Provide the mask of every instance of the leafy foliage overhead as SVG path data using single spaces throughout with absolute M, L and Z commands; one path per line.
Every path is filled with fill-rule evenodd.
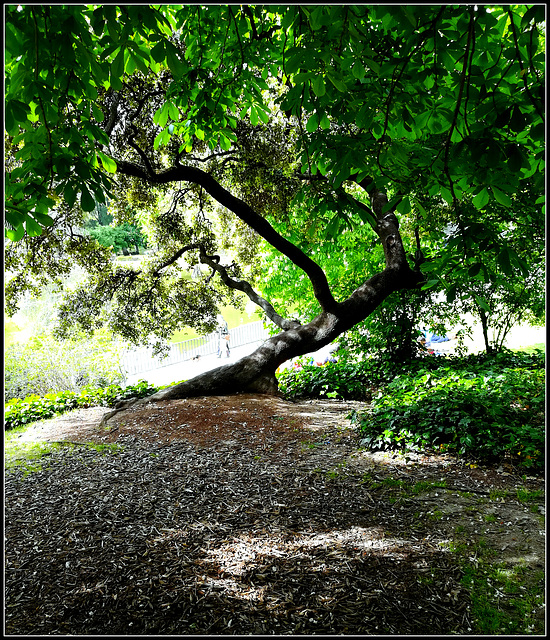
M 237 142 L 237 122 L 246 116 L 253 126 L 270 122 L 275 111 L 298 118 L 302 171 L 325 176 L 334 190 L 352 176 L 373 178 L 379 188 L 398 185 L 398 210 L 407 213 L 414 189 L 451 202 L 469 193 L 480 210 L 493 198 L 506 206 L 522 181 L 541 172 L 544 150 L 544 6 L 438 6 L 339 5 L 317 6 L 159 5 L 10 5 L 6 11 L 6 97 L 5 128 L 17 150 L 6 183 L 8 238 L 39 234 L 53 222 L 49 213 L 61 195 L 70 207 L 77 202 L 88 212 L 108 196 L 117 164 L 112 155 L 109 113 L 104 98 L 106 92 L 120 92 L 132 75 L 164 77 L 167 85 L 154 115 L 156 148 L 168 145 L 175 136 L 181 153 L 190 153 L 197 139 L 211 150 L 230 150 Z M 312 189 L 306 196 L 317 201 L 319 193 Z M 274 101 L 272 80 L 280 85 Z

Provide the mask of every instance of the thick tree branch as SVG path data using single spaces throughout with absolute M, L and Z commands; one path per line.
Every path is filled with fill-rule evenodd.
M 376 221 L 375 230 L 381 241 L 385 255 L 386 269 L 395 273 L 400 273 L 404 282 L 403 286 L 415 286 L 418 277 L 409 266 L 404 249 L 399 231 L 399 222 L 393 210 L 387 210 L 388 200 L 386 194 L 375 187 L 371 178 L 364 178 L 359 184 L 369 195 L 371 202 L 372 210 L 362 203 L 355 201 L 358 205 L 374 217 Z
M 231 211 L 277 250 L 287 257 L 305 272 L 312 284 L 314 294 L 322 309 L 328 312 L 334 309 L 337 304 L 330 290 L 326 276 L 320 266 L 293 244 L 282 236 L 270 225 L 268 221 L 257 213 L 246 203 L 234 196 L 217 182 L 212 176 L 198 168 L 187 166 L 177 166 L 161 172 L 154 172 L 150 166 L 142 167 L 127 161 L 117 160 L 118 172 L 125 175 L 139 178 L 153 184 L 165 184 L 182 181 L 194 183 L 203 187 L 205 191 L 219 203 Z
M 169 258 L 156 267 L 154 271 L 153 270 L 153 275 L 159 275 L 161 270 L 175 263 L 182 255 L 188 251 L 199 248 L 203 246 L 197 243 L 193 243 L 183 247 L 176 252 Z
M 219 264 L 219 256 L 208 256 L 202 246 L 200 248 L 200 258 L 201 262 L 211 267 L 215 272 L 219 273 L 223 282 L 227 287 L 244 292 L 250 300 L 262 308 L 271 321 L 283 330 L 294 329 L 300 326 L 299 322 L 284 318 L 278 314 L 270 303 L 262 297 L 253 289 L 249 283 L 243 280 L 236 281 L 229 276 L 225 267 Z

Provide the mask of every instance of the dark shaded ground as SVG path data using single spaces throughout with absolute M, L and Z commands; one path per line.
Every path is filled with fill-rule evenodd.
M 401 465 L 359 452 L 344 418 L 349 407 L 327 403 L 292 405 L 276 399 L 266 402 L 252 396 L 228 402 L 214 400 L 176 401 L 145 412 L 119 414 L 110 434 L 95 431 L 97 441 L 117 438 L 124 450 L 114 455 L 79 447 L 52 452 L 43 470 L 24 476 L 22 471 L 10 471 L 6 478 L 6 633 L 10 634 L 161 634 L 471 634 L 470 595 L 460 584 L 462 573 L 448 544 L 460 522 L 473 535 L 490 535 L 478 508 L 498 513 L 492 540 L 499 544 L 510 530 L 499 516 L 513 512 L 508 503 L 472 508 L 494 485 L 481 469 L 461 470 L 449 459 L 438 457 Z M 429 482 L 443 478 L 473 492 L 468 497 L 442 488 L 399 499 L 384 480 L 400 478 L 412 486 L 422 478 Z M 540 564 L 544 550 L 529 532 L 514 548 L 513 555 Z M 515 505 L 517 534 L 526 534 L 537 523 L 534 515 Z M 75 424 L 71 437 L 90 441 L 93 426 L 84 433 Z M 513 477 L 490 472 L 502 487 L 513 484 Z M 436 507 L 443 515 L 433 518 Z

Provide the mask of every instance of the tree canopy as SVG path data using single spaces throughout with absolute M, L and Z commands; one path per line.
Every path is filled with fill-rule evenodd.
M 467 264 L 468 269 L 489 278 L 496 268 L 509 277 L 524 277 L 525 263 L 503 234 L 483 244 L 492 233 L 486 212 L 493 202 L 512 212 L 506 225 L 528 224 L 514 203 L 527 192 L 540 206 L 544 189 L 545 10 L 543 5 L 391 5 L 265 5 L 13 5 L 6 7 L 6 205 L 7 267 L 14 274 L 7 287 L 8 308 L 14 310 L 21 291 L 64 273 L 68 260 L 86 267 L 91 281 L 67 297 L 60 311 L 61 328 L 76 324 L 88 329 L 105 320 L 117 331 L 139 343 L 152 334 L 162 339 L 183 324 L 210 329 L 225 286 L 246 292 L 284 332 L 299 328 L 299 319 L 283 318 L 261 293 L 262 277 L 259 253 L 263 242 L 306 276 L 323 319 L 300 333 L 325 342 L 370 314 L 391 292 L 402 288 L 451 284 L 437 276 L 448 257 L 424 255 L 430 225 L 443 241 L 452 229 L 465 241 L 496 257 Z M 85 216 L 99 204 L 107 204 L 117 224 L 140 222 L 156 250 L 150 261 L 136 270 L 113 265 L 107 250 L 79 232 Z M 374 265 L 374 244 L 379 242 L 381 266 L 370 272 L 350 264 L 346 285 L 335 290 L 311 246 L 329 240 L 337 252 L 348 243 L 365 253 L 364 265 Z M 181 277 L 181 258 L 209 265 L 211 276 L 197 281 Z M 224 266 L 218 252 L 231 247 L 235 261 Z M 279 346 L 276 361 L 291 353 L 290 347 Z M 433 220 L 433 202 L 440 208 L 441 220 Z M 465 201 L 474 213 L 465 214 Z

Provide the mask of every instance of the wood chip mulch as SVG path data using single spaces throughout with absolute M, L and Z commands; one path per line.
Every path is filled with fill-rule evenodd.
M 441 635 L 471 632 L 468 593 L 460 586 L 461 572 L 425 523 L 414 521 L 414 536 L 409 535 L 415 517 L 409 509 L 364 489 L 360 473 L 343 465 L 341 461 L 358 447 L 345 416 L 356 403 L 306 402 L 295 404 L 264 396 L 201 398 L 143 405 L 115 416 L 103 431 L 98 428 L 101 411 L 95 420 L 67 416 L 36 426 L 35 437 L 48 440 L 80 442 L 117 442 L 123 448 L 115 454 L 83 447 L 54 449 L 41 471 L 25 475 L 21 470 L 8 471 L 5 481 L 6 587 L 6 634 L 76 635 L 387 634 Z

